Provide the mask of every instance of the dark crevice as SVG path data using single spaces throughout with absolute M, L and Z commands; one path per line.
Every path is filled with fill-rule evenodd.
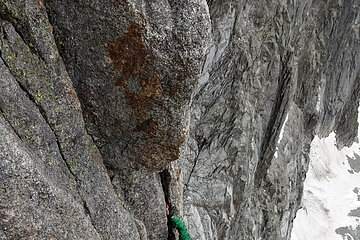
M 21 31 L 22 30 L 31 29 L 31 27 L 28 22 L 20 18 L 15 18 L 12 13 L 8 8 L 7 6 L 0 2 L 0 18 L 10 22 L 16 32 L 21 38 L 25 44 L 29 47 L 30 51 L 43 61 L 45 61 L 39 50 L 35 47 L 35 40 L 29 33 L 29 36 L 25 36 Z M 22 23 L 25 27 L 21 26 Z
M 282 67 L 279 79 L 276 99 L 272 109 L 267 127 L 261 144 L 259 162 L 255 174 L 255 185 L 259 186 L 266 176 L 267 171 L 270 167 L 272 158 L 275 152 L 274 143 L 278 137 L 280 130 L 285 119 L 286 112 L 289 104 L 290 94 L 292 88 L 290 87 L 291 79 L 291 68 L 288 67 L 287 64 L 290 60 L 291 54 L 287 54 L 285 58 L 282 61 Z
M 85 200 L 83 200 L 83 203 L 84 213 L 90 217 L 91 219 L 91 214 L 89 209 Z
M 70 172 L 74 177 L 77 182 L 78 185 L 80 181 L 81 181 L 71 169 L 71 167 L 69 163 L 67 162 L 65 157 L 61 149 L 61 146 L 58 139 L 54 133 L 56 139 L 57 147 L 58 145 L 59 152 L 67 167 Z
M 170 190 L 171 176 L 168 169 L 166 169 L 161 172 L 160 173 L 161 182 L 164 193 L 166 203 L 169 204 L 171 204 L 170 199 Z
M 231 38 L 234 39 L 236 37 L 238 37 L 236 33 L 236 29 L 238 28 L 236 28 L 239 17 L 238 12 L 237 14 L 237 10 L 236 8 L 234 23 L 233 21 L 232 32 Z
M 171 201 L 170 186 L 171 181 L 171 177 L 170 173 L 168 169 L 166 169 L 161 172 L 160 173 L 161 182 L 164 194 L 165 200 L 165 201 L 169 206 L 173 208 L 173 205 Z M 168 240 L 175 240 L 175 229 L 173 226 L 172 222 L 168 220 L 167 224 L 168 228 Z
M 85 215 L 87 215 L 90 219 L 91 224 L 95 230 L 95 231 L 99 233 L 98 229 L 96 227 L 96 223 L 95 223 L 88 206 L 86 201 L 84 199 L 82 203 L 82 204 L 84 211 Z
M 72 170 L 71 172 L 71 167 L 68 162 L 67 162 L 64 154 L 62 151 L 61 145 L 57 136 L 54 130 L 50 124 L 45 111 L 41 106 L 37 104 L 35 99 L 31 94 L 17 79 L 11 71 L 9 66 L 3 58 L 0 50 L 0 58 L 8 69 L 10 73 L 18 84 L 20 88 L 25 94 L 30 101 L 33 102 L 34 106 L 38 109 L 42 117 L 53 133 L 56 141 L 57 147 L 59 151 L 60 155 L 69 171 L 74 178 L 76 183 L 76 190 L 81 199 L 82 199 L 81 195 L 78 190 L 79 186 L 79 184 L 81 181 L 75 174 Z M 84 199 L 83 202 L 84 212 L 89 215 L 92 220 L 90 213 L 90 212 Z M 5 120 L 9 123 L 11 127 L 19 138 L 22 139 L 18 134 L 16 130 L 11 124 L 4 116 Z M 95 225 L 96 224 L 91 224 L 93 225 L 96 230 Z

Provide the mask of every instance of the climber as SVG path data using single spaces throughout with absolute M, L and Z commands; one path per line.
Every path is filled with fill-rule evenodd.
M 192 240 L 187 230 L 185 225 L 174 213 L 174 212 L 173 208 L 169 207 L 167 203 L 166 206 L 166 213 L 168 218 L 176 229 L 178 230 L 179 234 L 179 240 Z

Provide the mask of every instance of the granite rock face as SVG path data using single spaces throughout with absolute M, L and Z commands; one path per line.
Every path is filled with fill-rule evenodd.
M 190 133 L 180 160 L 180 168 L 184 177 L 184 191 L 183 196 L 184 216 L 195 239 L 289 239 L 293 221 L 302 193 L 302 186 L 308 166 L 308 156 L 310 143 L 314 135 L 325 136 L 332 131 L 336 132 L 339 146 L 347 145 L 355 140 L 357 127 L 357 110 L 359 99 L 359 1 L 209 1 L 209 7 L 212 21 L 213 43 L 194 94 L 191 113 Z
M 292 224 L 301 199 L 303 182 L 307 171 L 310 144 L 314 134 L 325 136 L 335 130 L 339 147 L 346 146 L 356 140 L 357 114 L 360 92 L 359 67 L 359 44 L 360 4 L 357 0 L 299 1 L 272 0 L 268 1 L 190 0 L 171 1 L 117 0 L 64 0 L 0 0 L 0 239 L 175 239 L 165 217 L 165 201 L 175 205 L 179 216 L 183 218 L 193 239 L 290 239 Z
M 125 210 L 112 185 L 98 148 L 86 131 L 79 100 L 55 44 L 45 9 L 36 1 L 1 2 L 1 14 L 10 19 L 1 21 L 1 153 L 1 227 L 7 239 L 44 239 L 48 238 L 93 239 L 138 239 L 139 234 L 136 230 L 134 219 Z M 31 37 L 27 37 L 21 31 L 26 31 Z M 22 21 L 26 21 L 30 25 L 22 25 Z
M 63 49 L 63 57 L 83 106 L 85 117 L 90 133 L 102 149 L 107 165 L 121 170 L 127 167 L 157 171 L 162 169 L 170 162 L 179 158 L 179 149 L 185 138 L 191 95 L 196 83 L 198 73 L 210 39 L 210 21 L 206 1 L 76 1 L 46 1 L 50 18 Z

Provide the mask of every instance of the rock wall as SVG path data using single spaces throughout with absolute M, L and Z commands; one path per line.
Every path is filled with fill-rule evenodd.
M 352 142 L 356 136 L 357 124 L 356 120 L 359 95 L 359 3 L 355 1 L 282 1 L 210 1 L 209 5 L 212 22 L 213 44 L 206 59 L 192 103 L 190 133 L 183 153 L 179 160 L 184 179 L 184 215 L 194 239 L 289 239 L 293 220 L 301 198 L 304 178 L 308 167 L 310 143 L 315 133 L 324 137 L 332 131 L 337 132 L 338 145 L 343 146 Z
M 267 1 L 193 0 L 168 1 L 118 0 L 64 0 L 0 0 L 0 93 L 0 192 L 0 239 L 175 239 L 165 217 L 165 200 L 175 205 L 179 216 L 183 218 L 193 239 L 290 239 L 292 223 L 299 205 L 308 164 L 310 143 L 315 133 L 323 137 L 336 130 L 339 147 L 348 145 L 356 139 L 357 123 L 356 119 L 360 93 L 359 68 L 359 2 L 355 0 L 301 1 L 271 0 Z

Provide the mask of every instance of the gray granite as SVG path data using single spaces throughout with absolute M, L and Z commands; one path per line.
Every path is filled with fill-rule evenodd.
M 0 0 L 0 239 L 178 239 L 169 233 L 165 211 L 165 200 L 176 206 L 176 212 L 184 221 L 193 239 L 211 240 L 244 239 L 290 239 L 293 219 L 299 206 L 309 161 L 310 144 L 315 134 L 323 137 L 334 131 L 339 149 L 357 140 L 357 113 L 360 91 L 359 68 L 360 61 L 359 44 L 359 2 L 355 0 L 301 1 L 272 0 L 268 1 L 196 0 L 164 1 L 127 0 L 78 0 Z M 359 239 L 358 230 L 345 227 L 337 229 L 338 235 Z M 349 160 L 352 171 L 359 172 L 358 156 Z

